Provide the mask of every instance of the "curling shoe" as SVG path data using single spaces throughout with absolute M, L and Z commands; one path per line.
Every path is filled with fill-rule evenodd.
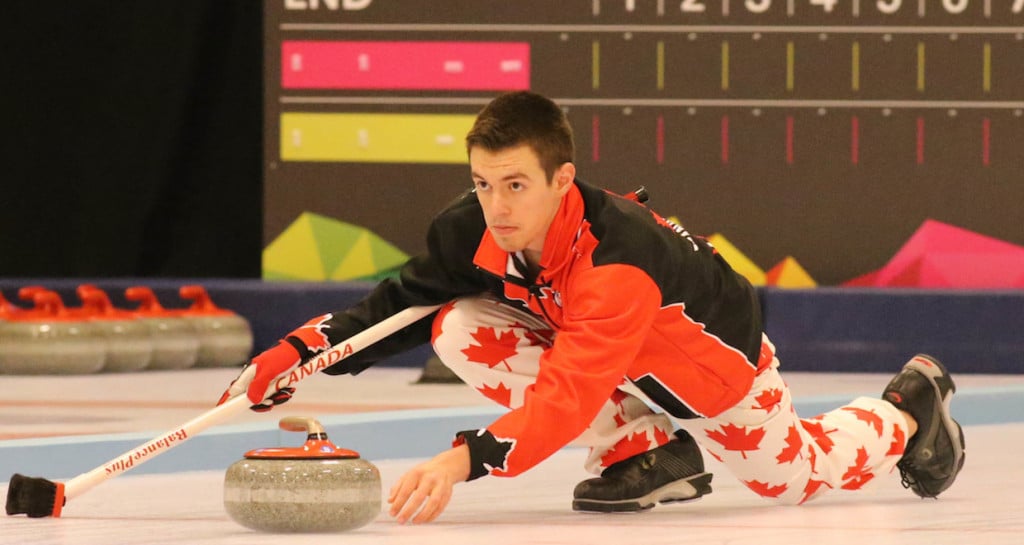
M 600 476 L 580 482 L 574 489 L 573 510 L 596 512 L 631 512 L 649 509 L 659 502 L 666 503 L 693 500 L 711 492 L 712 474 L 705 472 L 702 455 L 696 441 L 685 430 L 677 430 L 675 439 L 659 447 L 615 463 L 605 469 Z
M 901 460 L 897 464 L 904 486 L 923 498 L 934 498 L 951 486 L 963 466 L 965 458 L 965 443 L 961 426 L 950 416 L 950 403 L 955 387 L 951 376 L 942 364 L 933 357 L 919 354 L 906 363 L 901 372 L 891 380 L 885 389 L 882 398 L 910 415 L 917 421 L 918 430 L 909 440 Z

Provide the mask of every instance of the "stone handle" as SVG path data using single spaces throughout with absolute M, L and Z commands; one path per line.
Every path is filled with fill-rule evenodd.
M 326 436 L 323 426 L 313 417 L 294 416 L 291 416 L 280 419 L 279 423 L 279 428 L 286 431 L 300 432 L 304 431 L 311 435 L 322 434 Z

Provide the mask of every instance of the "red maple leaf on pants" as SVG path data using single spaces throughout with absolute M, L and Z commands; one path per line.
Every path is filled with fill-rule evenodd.
M 617 427 L 622 427 L 627 423 L 624 417 L 624 409 L 622 406 L 623 401 L 627 398 L 627 394 L 618 389 L 613 391 L 610 400 L 615 406 L 616 413 L 613 417 Z
M 476 389 L 483 395 L 506 407 L 510 407 L 511 390 L 501 382 L 499 382 L 498 386 L 493 388 L 485 384 L 481 387 Z
M 763 390 L 758 396 L 754 397 L 758 404 L 751 408 L 764 410 L 767 412 L 771 412 L 778 404 L 782 398 L 782 391 L 779 389 L 771 389 L 767 390 Z
M 777 497 L 786 491 L 788 487 L 785 483 L 775 486 L 770 486 L 769 483 L 764 483 L 754 480 L 752 481 L 743 481 L 746 486 L 762 497 Z
M 793 462 L 803 447 L 803 442 L 799 432 L 795 425 L 789 428 L 787 436 L 785 440 L 787 446 L 776 456 L 778 464 Z
M 749 432 L 747 427 L 738 427 L 732 424 L 720 426 L 722 431 L 704 431 L 709 438 L 719 443 L 727 450 L 740 451 L 743 458 L 746 459 L 746 451 L 758 450 L 760 442 L 763 438 L 765 434 L 765 430 L 761 428 L 752 428 Z
M 856 490 L 860 488 L 875 476 L 864 466 L 868 460 L 868 455 L 865 448 L 862 447 L 857 450 L 857 457 L 853 465 L 849 466 L 847 470 L 842 477 L 845 482 L 841 488 L 848 490 Z
M 856 415 L 857 419 L 862 421 L 874 428 L 877 433 L 878 437 L 882 437 L 883 425 L 882 418 L 874 412 L 854 407 L 843 407 L 842 409 L 853 413 Z
M 801 420 L 802 427 L 811 434 L 814 440 L 826 455 L 829 453 L 834 445 L 834 442 L 826 435 L 837 431 L 834 429 L 825 431 L 821 422 L 812 422 L 805 420 Z
M 471 345 L 467 348 L 462 350 L 468 361 L 484 364 L 491 368 L 503 363 L 510 372 L 511 368 L 506 359 L 517 354 L 517 346 L 519 340 L 513 329 L 501 333 L 500 338 L 493 327 L 480 327 L 471 335 L 480 345 Z
M 601 457 L 602 465 L 606 467 L 614 463 L 644 452 L 650 450 L 650 440 L 646 432 L 634 433 L 627 437 L 620 440 Z
M 801 504 L 805 502 L 813 496 L 820 489 L 822 485 L 828 486 L 829 488 L 833 488 L 829 484 L 824 481 L 812 479 L 809 479 L 807 484 L 804 490 L 804 495 L 799 503 Z
M 528 340 L 528 341 L 531 346 L 549 346 L 553 343 L 553 339 L 555 335 L 554 331 L 550 329 L 534 329 L 524 324 L 517 321 L 510 326 L 512 327 L 522 329 L 524 332 L 523 337 Z
M 905 453 L 906 438 L 902 427 L 897 424 L 894 425 L 893 440 L 888 451 L 887 450 L 886 455 L 901 455 Z

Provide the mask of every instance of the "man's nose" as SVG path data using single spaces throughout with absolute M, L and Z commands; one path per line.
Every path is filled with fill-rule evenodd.
M 509 213 L 510 209 L 508 196 L 501 191 L 495 191 L 492 198 L 492 204 L 493 212 L 497 215 L 505 215 Z

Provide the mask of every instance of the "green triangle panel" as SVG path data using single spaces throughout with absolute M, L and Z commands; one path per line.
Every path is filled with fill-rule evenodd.
M 409 255 L 399 249 L 385 240 L 371 233 L 371 249 L 373 260 L 378 271 L 392 269 L 401 266 L 409 259 Z
M 364 231 L 350 248 L 344 259 L 330 274 L 331 280 L 351 280 L 376 273 L 377 269 L 373 261 L 371 253 L 369 232 Z
M 363 235 L 366 229 L 358 226 L 320 215 L 308 213 L 311 217 L 311 225 L 317 248 L 323 267 L 324 274 L 329 278 L 333 277 L 332 273 L 340 264 L 346 260 L 353 247 L 357 245 L 358 241 Z
M 365 228 L 309 212 L 304 212 L 279 236 L 266 247 L 263 253 L 263 278 L 270 280 L 359 280 L 389 276 L 408 259 L 408 255 L 377 235 Z
M 312 214 L 304 212 L 264 249 L 262 258 L 264 275 L 267 276 L 271 270 L 274 275 L 289 278 L 305 280 L 323 280 L 327 278 L 318 250 L 316 238 L 313 231 Z

